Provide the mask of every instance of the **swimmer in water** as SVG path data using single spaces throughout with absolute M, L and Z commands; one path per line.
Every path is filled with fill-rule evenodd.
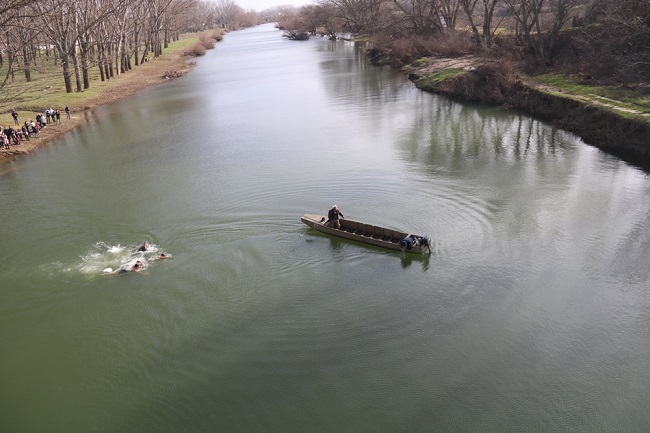
M 130 267 L 121 268 L 111 273 L 116 274 L 124 274 L 130 272 L 140 272 L 144 267 L 144 263 L 140 260 L 136 260 L 136 262 Z
M 174 257 L 164 252 L 162 252 L 162 253 L 156 256 L 149 259 L 151 261 L 166 259 L 171 259 Z
M 148 250 L 149 246 L 147 242 L 145 242 L 135 251 L 142 252 L 146 252 Z

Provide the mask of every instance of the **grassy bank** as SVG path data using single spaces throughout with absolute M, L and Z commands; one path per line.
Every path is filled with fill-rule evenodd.
M 146 88 L 183 75 L 189 71 L 194 64 L 191 60 L 195 55 L 195 46 L 209 34 L 213 36 L 214 31 L 201 34 L 188 34 L 173 42 L 163 52 L 162 56 L 153 58 L 129 71 L 104 82 L 100 81 L 99 68 L 91 68 L 91 88 L 82 92 L 74 93 L 66 93 L 60 66 L 54 64 L 53 59 L 42 58 L 34 69 L 31 82 L 27 82 L 24 77 L 16 73 L 14 82 L 8 84 L 2 91 L 3 98 L 0 102 L 0 126 L 13 125 L 11 113 L 13 108 L 18 112 L 20 126 L 26 121 L 35 120 L 38 113 L 42 113 L 47 108 L 57 109 L 61 111 L 61 124 L 51 124 L 41 131 L 38 138 L 31 136 L 29 141 L 24 141 L 18 146 L 12 145 L 10 150 L 0 150 L 0 159 L 16 157 L 30 152 L 50 142 L 65 133 L 83 124 L 84 120 L 83 111 L 133 95 Z M 70 106 L 71 118 L 67 119 L 64 112 L 65 105 Z
M 582 101 L 588 102 L 610 108 L 613 112 L 618 112 L 624 116 L 636 117 L 650 121 L 650 93 L 643 94 L 638 91 L 630 89 L 586 83 L 589 79 L 566 76 L 554 73 L 546 73 L 528 77 L 538 87 L 547 89 L 547 91 L 556 93 Z
M 410 79 L 422 90 L 447 96 L 461 100 L 523 110 L 534 117 L 551 122 L 579 136 L 587 143 L 644 167 L 650 167 L 650 95 L 630 89 L 592 84 L 586 84 L 584 80 L 550 73 L 532 76 L 510 70 L 495 62 L 488 62 L 479 58 L 464 57 L 456 59 L 434 59 L 405 67 Z

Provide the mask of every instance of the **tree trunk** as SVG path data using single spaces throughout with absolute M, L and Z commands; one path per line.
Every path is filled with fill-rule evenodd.
M 131 57 L 131 49 L 130 42 L 125 39 L 125 44 L 123 56 L 124 60 L 124 67 L 127 72 L 132 70 Z
M 83 89 L 85 90 L 90 89 L 90 79 L 89 75 L 90 63 L 89 59 L 90 55 L 90 49 L 88 41 L 85 39 L 80 42 L 80 48 L 81 64 L 83 84 Z
M 22 50 L 23 54 L 23 65 L 25 78 L 27 82 L 31 82 L 31 68 L 28 47 L 25 45 Z
M 137 30 L 135 31 L 134 32 L 134 56 L 135 66 L 138 66 L 139 64 L 139 31 Z
M 147 56 L 149 52 L 149 47 L 150 45 L 148 41 L 145 45 L 143 52 L 143 53 L 140 64 L 141 63 L 144 63 L 146 60 Z
M 110 43 L 107 48 L 106 63 L 108 70 L 107 69 L 107 74 L 111 79 L 115 77 L 115 72 L 113 66 L 114 47 L 112 43 Z
M 122 42 L 122 38 L 119 34 L 116 38 L 116 46 L 114 54 L 115 68 L 115 72 L 116 76 L 118 76 L 122 73 L 121 66 L 121 62 Z
M 98 62 L 98 66 L 100 74 L 100 79 L 103 83 L 106 80 L 103 67 L 104 63 L 103 62 L 103 57 L 102 59 L 101 54 L 100 52 L 100 57 Z
M 104 65 L 104 73 L 106 77 L 107 81 L 108 80 L 112 78 L 110 71 L 109 51 L 108 53 L 109 49 L 110 48 L 104 47 L 103 61 Z
M 69 59 L 68 53 L 63 50 L 59 50 L 59 54 L 61 59 L 63 75 L 66 91 L 66 93 L 72 93 L 74 92 L 73 88 L 71 75 L 72 75 L 70 68 Z
M 481 36 L 475 23 L 473 18 L 474 12 L 476 5 L 476 0 L 461 0 L 460 3 L 467 17 L 474 38 L 477 45 L 480 46 L 481 44 Z
M 154 52 L 154 57 L 160 57 L 162 54 L 162 46 L 160 30 L 157 30 L 154 35 L 155 39 Z
M 483 0 L 484 6 L 483 34 L 483 38 L 487 46 L 491 46 L 493 42 L 492 23 L 495 8 L 499 0 Z
M 76 48 L 75 50 L 74 48 L 73 51 L 71 55 L 73 62 L 74 71 L 76 83 L 76 91 L 78 92 L 82 92 L 83 90 L 81 77 L 79 61 Z

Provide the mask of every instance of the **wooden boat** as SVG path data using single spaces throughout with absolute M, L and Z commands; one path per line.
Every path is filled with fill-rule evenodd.
M 359 222 L 345 218 L 339 220 L 341 226 L 339 229 L 325 225 L 326 217 L 314 214 L 306 214 L 301 217 L 301 221 L 305 224 L 314 229 L 324 233 L 369 244 L 394 250 L 418 253 L 430 252 L 428 239 L 424 237 L 411 234 L 405 232 Z M 409 242 L 404 240 L 409 236 L 416 236 L 422 245 L 409 245 Z

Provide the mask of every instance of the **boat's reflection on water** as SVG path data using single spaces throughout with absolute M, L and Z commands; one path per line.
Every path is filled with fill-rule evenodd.
M 311 232 L 308 234 L 318 237 L 324 237 L 329 239 L 331 249 L 333 256 L 336 260 L 345 260 L 344 249 L 345 245 L 355 245 L 361 248 L 380 253 L 396 257 L 399 257 L 401 264 L 404 269 L 411 267 L 415 261 L 415 263 L 420 263 L 423 271 L 429 271 L 431 253 L 428 252 L 423 254 L 393 251 L 367 244 L 347 239 L 328 236 L 317 232 Z
M 401 264 L 404 269 L 408 268 L 415 262 L 421 263 L 423 271 L 428 271 L 430 262 L 431 253 L 417 254 L 413 253 L 401 252 Z

